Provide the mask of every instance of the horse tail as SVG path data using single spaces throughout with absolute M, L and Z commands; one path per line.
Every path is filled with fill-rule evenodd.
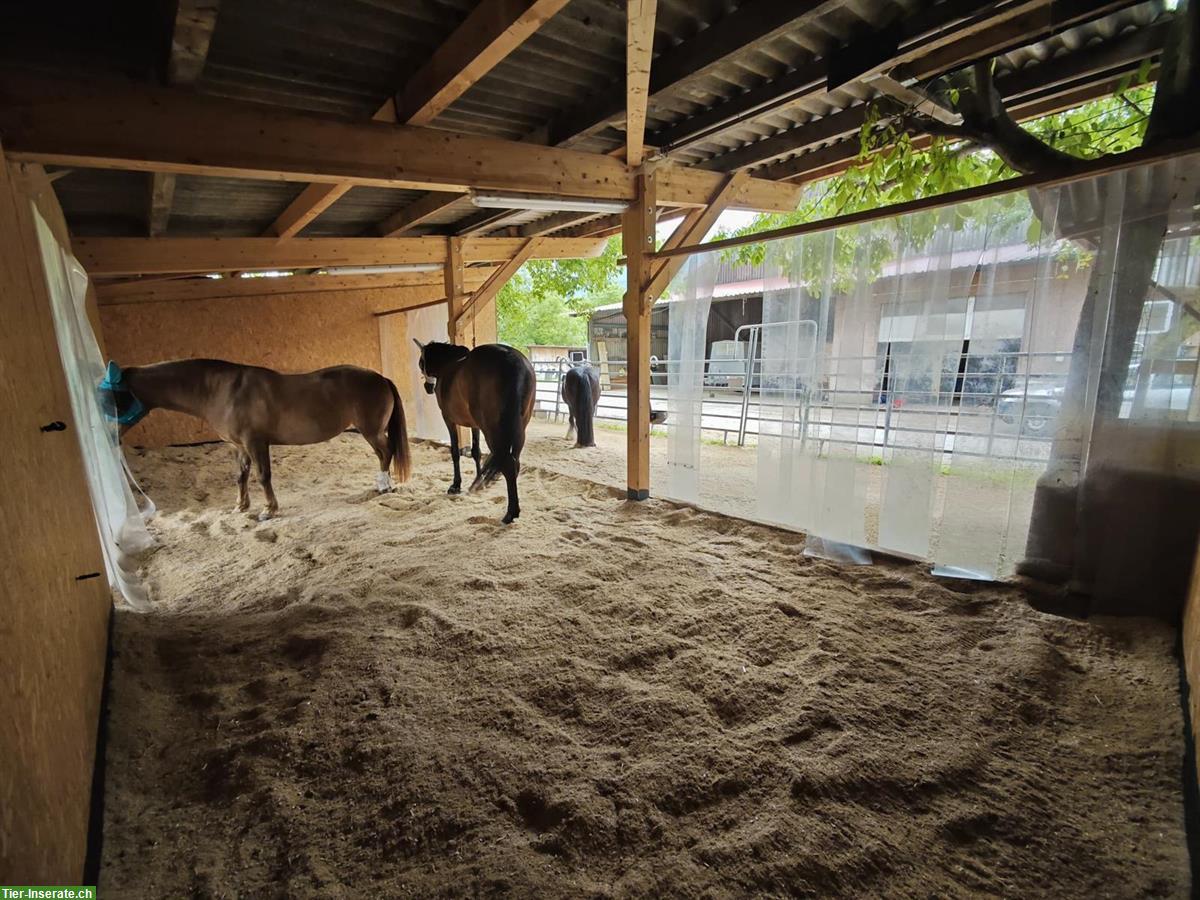
M 575 413 L 577 432 L 577 438 L 576 447 L 590 447 L 595 446 L 594 431 L 594 403 L 592 381 L 587 371 L 582 371 L 582 377 L 578 379 L 578 388 Z
M 397 481 L 401 483 L 408 481 L 411 473 L 411 459 L 404 412 L 401 399 L 394 383 L 389 379 L 385 378 L 392 395 L 393 407 L 388 423 L 387 430 L 388 445 Z
M 526 413 L 531 404 L 531 395 L 535 390 L 535 379 L 522 372 L 515 384 L 503 400 L 495 433 L 488 436 L 489 453 L 482 463 L 479 475 L 469 489 L 474 491 L 490 485 L 503 474 L 505 464 L 516 460 L 524 444 L 524 433 L 527 420 Z M 528 373 L 533 374 L 530 366 Z

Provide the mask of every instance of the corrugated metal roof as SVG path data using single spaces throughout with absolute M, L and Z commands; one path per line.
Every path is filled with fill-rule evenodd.
M 377 225 L 389 216 L 421 196 L 422 192 L 358 186 L 353 188 L 320 215 L 300 233 L 307 237 L 372 234 Z
M 368 118 L 415 72 L 466 17 L 476 0 L 222 0 L 208 59 L 195 89 L 207 93 L 362 119 Z M 534 139 L 553 122 L 579 110 L 607 110 L 606 98 L 621 97 L 624 83 L 625 5 L 617 0 L 573 0 L 437 118 L 433 126 L 516 139 Z M 796 21 L 654 94 L 648 106 L 647 132 L 657 131 L 766 85 L 894 19 L 940 10 L 931 0 L 829 0 Z M 54 4 L 22 10 L 0 34 L 0 51 L 16 62 L 161 79 L 169 44 L 171 3 L 161 0 L 134 0 L 136 12 L 114 17 L 100 4 L 81 4 L 78 14 Z M 266 228 L 303 186 L 271 182 L 180 177 L 168 233 L 255 234 Z M 830 91 L 819 90 L 777 109 L 749 118 L 671 154 L 682 164 L 720 162 L 721 155 L 860 106 L 877 95 L 873 87 L 853 81 Z M 56 183 L 71 226 L 82 233 L 145 233 L 148 176 L 126 173 L 78 172 Z M 999 71 L 1024 71 L 1153 23 L 1161 5 L 1149 0 L 1000 57 Z M 752 2 L 778 13 L 768 0 L 658 0 L 655 53 L 662 60 L 699 35 L 717 34 Z M 420 193 L 356 187 L 305 229 L 308 235 L 365 234 Z M 414 233 L 436 229 L 451 233 L 478 212 L 464 199 L 427 220 Z M 624 136 L 618 124 L 601 127 L 572 146 L 605 153 L 623 145 Z M 508 216 L 504 226 L 538 221 L 546 213 Z

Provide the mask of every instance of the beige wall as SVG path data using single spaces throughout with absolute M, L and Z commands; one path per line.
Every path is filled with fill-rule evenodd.
M 398 365 L 384 362 L 380 344 L 385 332 L 394 336 L 401 331 L 405 314 L 377 318 L 374 314 L 404 303 L 440 299 L 444 292 L 440 285 L 426 285 L 381 289 L 179 300 L 101 305 L 100 314 L 107 354 L 123 367 L 177 358 L 218 358 L 291 372 L 307 371 L 336 364 L 351 364 L 382 371 L 395 379 L 404 397 L 406 391 Z M 191 417 L 159 410 L 151 413 L 125 436 L 126 442 L 143 447 L 214 440 L 218 436 L 205 424 Z M 494 340 L 496 324 L 494 303 L 479 313 L 476 335 Z M 397 346 L 405 340 L 400 333 Z
M 6 477 L 0 479 L 0 559 L 5 573 L 0 582 L 0 842 L 0 884 L 76 884 L 82 879 L 111 600 L 59 353 L 31 215 L 30 194 L 19 189 L 41 174 L 8 166 L 0 152 L 0 358 L 0 414 L 4 421 Z M 57 420 L 68 424 L 67 430 L 43 432 L 40 427 Z M 54 229 L 52 208 L 44 216 Z

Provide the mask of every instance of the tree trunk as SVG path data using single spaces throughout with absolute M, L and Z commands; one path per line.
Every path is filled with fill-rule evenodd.
M 1080 588 L 1088 587 L 1092 570 L 1088 523 L 1079 521 L 1086 490 L 1085 458 L 1093 422 L 1118 418 L 1124 397 L 1125 383 L 1140 321 L 1167 223 L 1165 214 L 1103 230 L 1074 338 L 1069 368 L 1047 469 L 1037 481 L 1024 560 L 1018 565 L 1018 573 L 1061 584 L 1074 575 Z

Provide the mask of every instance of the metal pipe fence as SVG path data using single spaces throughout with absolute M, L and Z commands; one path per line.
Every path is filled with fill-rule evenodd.
M 699 424 L 705 435 L 743 446 L 760 435 L 787 436 L 802 441 L 819 441 L 821 453 L 852 453 L 863 461 L 882 462 L 906 455 L 942 451 L 948 463 L 950 456 L 1040 465 L 1047 461 L 1069 358 L 1058 352 L 1010 352 L 920 353 L 823 357 L 823 374 L 813 377 L 815 359 L 775 358 L 747 354 L 743 375 L 729 376 L 730 359 L 707 359 Z M 566 414 L 559 386 L 569 362 L 534 363 L 538 378 L 536 412 L 557 421 Z M 626 422 L 625 360 L 608 360 L 612 384 L 603 390 L 597 413 L 598 421 Z M 651 360 L 651 409 L 669 411 L 664 428 L 672 428 L 667 387 L 670 360 Z M 1162 414 L 1187 414 L 1190 389 L 1167 396 Z M 1131 404 L 1145 401 L 1145 388 L 1128 390 L 1122 416 L 1129 416 Z M 753 353 L 762 352 L 752 331 L 749 344 Z M 987 365 L 987 372 L 971 368 Z

